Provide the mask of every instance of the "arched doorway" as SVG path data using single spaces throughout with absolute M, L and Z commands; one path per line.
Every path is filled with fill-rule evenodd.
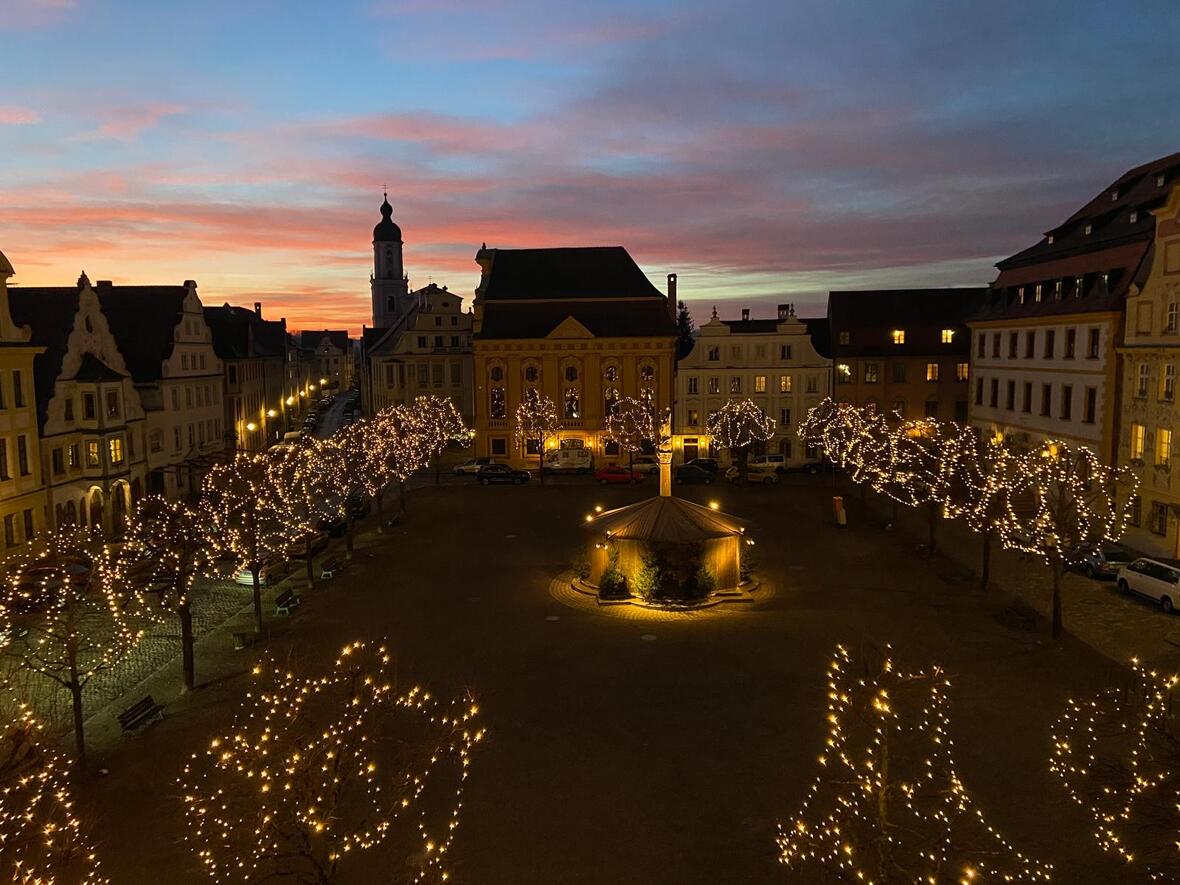
M 130 504 L 134 505 L 142 499 L 142 485 L 141 480 L 137 477 L 132 482 L 130 488 L 131 495 Z
M 92 529 L 102 530 L 105 528 L 104 509 L 104 505 L 101 488 L 93 488 L 90 493 L 89 510 L 89 517 L 88 521 Z
M 111 533 L 112 537 L 121 537 L 125 528 L 127 516 L 129 510 L 128 489 L 126 482 L 118 482 L 112 487 L 111 494 L 112 512 Z
M 78 520 L 78 510 L 73 500 L 67 502 L 65 509 L 65 517 L 68 524 L 75 524 Z

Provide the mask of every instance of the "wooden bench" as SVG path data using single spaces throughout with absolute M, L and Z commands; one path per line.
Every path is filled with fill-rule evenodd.
M 325 580 L 333 578 L 335 574 L 339 572 L 344 566 L 343 562 L 337 557 L 333 556 L 324 561 L 321 565 L 321 579 Z
M 287 616 L 293 610 L 301 605 L 301 599 L 292 589 L 287 589 L 280 594 L 275 600 L 275 615 Z
M 155 702 L 150 695 L 145 697 L 118 715 L 118 720 L 124 732 L 134 730 L 155 718 L 163 718 L 164 706 Z

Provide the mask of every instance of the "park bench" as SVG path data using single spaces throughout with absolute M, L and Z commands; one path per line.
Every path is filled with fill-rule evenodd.
M 163 718 L 164 705 L 155 703 L 152 697 L 148 695 L 135 704 L 121 712 L 118 716 L 118 720 L 124 732 L 134 730 L 151 720 L 155 718 Z
M 333 556 L 324 561 L 321 566 L 321 579 L 325 580 L 330 579 L 343 568 L 343 562 L 337 557 Z
M 275 616 L 281 615 L 286 616 L 301 604 L 301 599 L 292 589 L 287 589 L 280 594 L 275 600 Z

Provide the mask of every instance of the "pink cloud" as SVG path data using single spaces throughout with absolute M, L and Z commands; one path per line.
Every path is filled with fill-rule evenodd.
M 0 0 L 0 31 L 45 27 L 56 24 L 79 7 L 77 0 Z
M 40 122 L 40 115 L 36 112 L 26 107 L 7 105 L 9 106 L 0 106 L 0 125 L 25 125 L 34 124 Z
M 133 140 L 146 130 L 156 128 L 163 119 L 184 113 L 185 108 L 179 105 L 162 103 L 153 103 L 147 105 L 117 108 L 107 112 L 105 120 L 97 131 L 91 134 L 90 138 L 109 138 L 124 141 Z

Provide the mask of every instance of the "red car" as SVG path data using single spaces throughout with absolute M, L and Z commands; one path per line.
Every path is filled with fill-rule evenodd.
M 643 481 L 643 474 L 637 471 L 618 466 L 607 466 L 596 471 L 595 478 L 599 483 L 604 485 L 614 483 L 628 483 L 635 484 Z

